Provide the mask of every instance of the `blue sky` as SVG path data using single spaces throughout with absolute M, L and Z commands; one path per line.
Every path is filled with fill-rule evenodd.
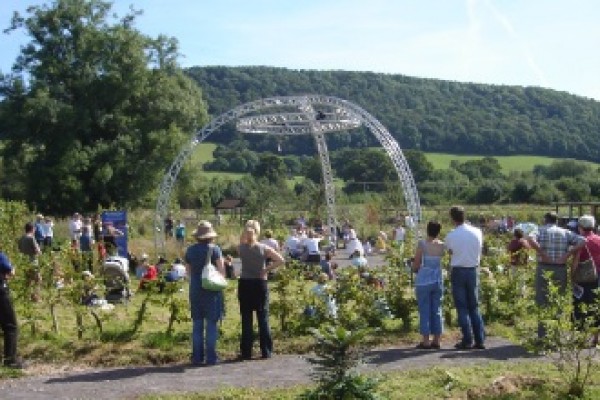
M 287 0 L 116 0 L 114 9 L 122 16 L 131 4 L 145 13 L 138 18 L 136 28 L 152 37 L 162 33 L 179 39 L 183 67 L 209 65 L 263 65 L 305 69 L 372 71 L 467 82 L 547 87 L 600 100 L 600 1 L 593 0 Z M 0 35 L 0 71 L 7 73 L 21 46 L 28 42 L 23 34 Z M 29 5 L 45 3 L 33 0 L 2 0 L 0 7 L 0 28 L 8 27 L 13 10 L 24 11 Z

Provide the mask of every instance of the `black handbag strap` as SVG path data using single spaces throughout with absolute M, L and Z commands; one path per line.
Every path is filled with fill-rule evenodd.
M 596 269 L 596 265 L 592 255 L 587 245 L 587 239 L 584 244 L 584 246 L 586 250 L 588 253 L 590 259 L 594 268 L 595 269 Z

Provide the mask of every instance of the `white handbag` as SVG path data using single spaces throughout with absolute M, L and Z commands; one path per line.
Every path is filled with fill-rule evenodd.
M 209 246 L 206 262 L 204 268 L 202 272 L 202 288 L 212 291 L 220 291 L 226 288 L 229 282 L 226 279 L 217 269 L 211 262 L 212 250 L 212 246 Z

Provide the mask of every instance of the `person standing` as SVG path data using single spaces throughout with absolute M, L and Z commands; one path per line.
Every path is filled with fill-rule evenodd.
M 0 326 L 3 332 L 4 340 L 4 354 L 3 365 L 8 368 L 23 369 L 25 364 L 17 356 L 18 325 L 15 312 L 11 298 L 8 284 L 8 280 L 15 275 L 15 269 L 4 252 L 0 251 Z
M 91 272 L 93 272 L 93 250 L 94 240 L 92 236 L 92 233 L 89 225 L 83 225 L 79 243 L 79 249 L 81 256 L 82 261 L 84 265 L 84 269 L 86 269 Z
M 70 221 L 69 222 L 69 227 L 70 239 L 79 241 L 79 236 L 80 238 L 83 222 L 82 224 L 81 216 L 78 212 L 74 213 Z
M 516 228 L 513 233 L 513 239 L 507 244 L 507 249 L 510 256 L 511 272 L 516 278 L 518 272 L 517 270 L 526 266 L 528 261 L 528 255 L 527 250 L 531 248 L 527 239 L 524 238 L 524 231 L 520 228 Z
M 242 265 L 238 285 L 238 297 L 240 309 L 242 329 L 240 347 L 240 357 L 244 360 L 250 360 L 252 356 L 252 349 L 254 340 L 253 323 L 253 315 L 256 311 L 259 332 L 259 338 L 262 359 L 270 358 L 272 354 L 272 340 L 269 323 L 269 294 L 267 277 L 269 272 L 279 267 L 284 261 L 283 257 L 276 251 L 270 247 L 258 242 L 260 227 L 258 221 L 248 221 L 240 238 L 239 253 Z M 272 260 L 267 266 L 266 259 Z
M 585 239 L 584 247 L 579 250 L 573 258 L 571 274 L 573 278 L 579 265 L 579 263 L 592 259 L 592 264 L 596 269 L 597 275 L 600 276 L 600 236 L 594 233 L 595 223 L 595 218 L 590 215 L 583 215 L 578 220 L 578 227 L 580 235 Z M 582 283 L 572 282 L 580 287 L 584 290 L 579 298 L 574 296 L 574 317 L 577 321 L 581 321 L 586 318 L 593 317 L 592 326 L 596 328 L 600 326 L 600 315 L 596 312 L 592 311 L 598 295 L 597 292 L 599 285 L 597 280 L 593 282 Z M 594 346 L 598 345 L 599 331 L 595 330 L 591 344 Z
M 404 243 L 406 234 L 406 230 L 399 221 L 394 229 L 393 228 L 392 236 L 398 247 L 399 251 L 401 255 L 404 253 Z
M 46 216 L 44 220 L 44 222 L 42 226 L 43 227 L 44 241 L 44 248 L 46 249 L 50 249 L 52 248 L 54 232 L 53 231 L 54 224 L 52 219 L 48 216 Z
M 450 216 L 455 228 L 449 232 L 445 239 L 446 246 L 451 255 L 451 280 L 452 294 L 462 335 L 461 339 L 454 347 L 458 349 L 485 349 L 485 337 L 483 320 L 479 311 L 479 280 L 478 269 L 480 261 L 483 243 L 483 236 L 481 230 L 465 222 L 465 212 L 463 207 L 455 206 L 450 209 Z
M 544 307 L 548 305 L 548 289 L 549 283 L 545 275 L 550 272 L 553 284 L 557 286 L 562 293 L 566 290 L 568 277 L 567 272 L 566 262 L 569 257 L 579 251 L 585 244 L 584 238 L 567 229 L 562 228 L 557 225 L 558 215 L 554 212 L 549 212 L 544 215 L 544 225 L 539 228 L 539 232 L 530 236 L 528 240 L 532 248 L 536 250 L 537 254 L 537 264 L 535 278 L 535 302 L 538 307 Z M 538 338 L 544 338 L 546 335 L 546 330 L 541 321 L 538 325 Z
M 44 229 L 43 224 L 44 218 L 42 214 L 37 214 L 36 216 L 36 220 L 34 226 L 34 237 L 40 249 L 42 249 L 44 245 Z
M 201 219 L 198 223 L 194 236 L 197 242 L 187 248 L 184 258 L 189 279 L 189 299 L 193 324 L 192 331 L 192 354 L 191 361 L 193 365 L 202 365 L 205 361 L 207 365 L 215 365 L 218 361 L 216 350 L 218 335 L 217 323 L 222 319 L 224 307 L 223 292 L 206 290 L 202 286 L 202 273 L 207 263 L 210 251 L 210 261 L 222 275 L 225 275 L 223 259 L 220 247 L 211 243 L 218 236 L 210 222 Z
M 422 337 L 421 341 L 417 346 L 418 349 L 439 349 L 443 328 L 442 311 L 443 281 L 441 267 L 441 261 L 446 249 L 444 243 L 437 238 L 441 229 L 441 225 L 437 222 L 431 220 L 427 225 L 427 239 L 419 241 L 413 263 L 413 270 L 417 272 L 415 283 L 415 289 L 419 314 L 419 330 Z M 433 340 L 431 341 L 430 335 L 433 335 Z

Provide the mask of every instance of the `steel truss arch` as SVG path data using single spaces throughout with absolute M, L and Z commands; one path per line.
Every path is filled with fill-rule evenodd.
M 304 95 L 302 96 L 284 96 L 261 99 L 240 105 L 216 117 L 194 135 L 182 149 L 166 172 L 160 185 L 156 206 L 154 223 L 156 252 L 164 254 L 165 249 L 164 220 L 168 214 L 170 197 L 180 171 L 198 145 L 214 132 L 227 123 L 238 120 L 238 129 L 245 132 L 272 134 L 276 135 L 313 134 L 322 165 L 328 213 L 328 224 L 335 231 L 335 205 L 333 180 L 324 133 L 355 128 L 364 124 L 378 140 L 390 158 L 400 180 L 408 212 L 416 221 L 415 228 L 421 220 L 421 207 L 415 182 L 407 162 L 398 143 L 380 122 L 359 106 L 348 101 L 335 97 L 319 95 Z M 286 112 L 240 118 L 266 109 L 282 110 L 286 108 L 294 108 L 297 112 Z M 334 112 L 324 113 L 316 110 L 323 106 L 332 108 Z

